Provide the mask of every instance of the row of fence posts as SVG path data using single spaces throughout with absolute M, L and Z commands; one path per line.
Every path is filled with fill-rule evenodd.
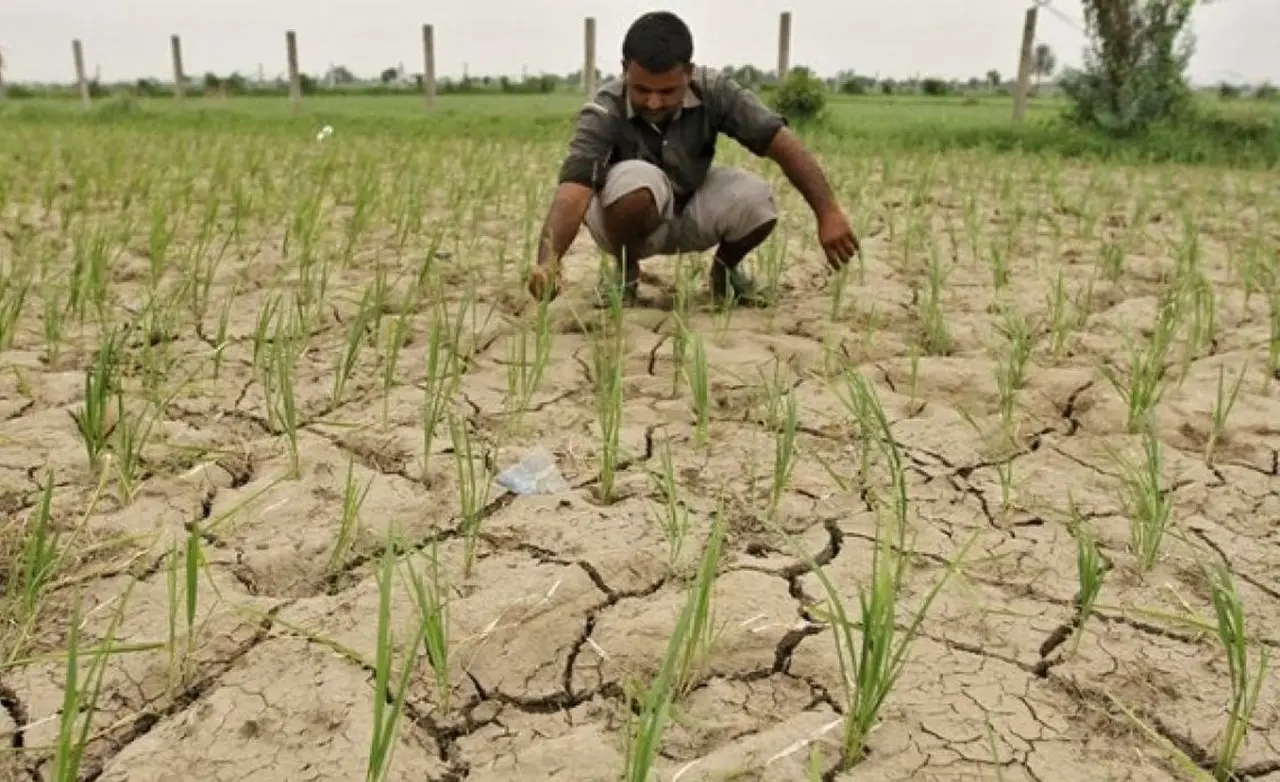
M 1026 11 L 1019 56 L 1017 83 L 1014 93 L 1013 120 L 1019 124 L 1025 115 L 1033 65 L 1033 55 L 1038 5 L 1033 5 Z M 425 23 L 422 27 L 422 41 L 424 64 L 422 83 L 425 108 L 430 109 L 436 104 L 435 38 L 433 25 Z M 596 89 L 596 18 L 587 16 L 584 23 L 584 56 L 581 85 L 585 95 L 592 95 Z M 302 95 L 296 32 L 289 29 L 285 34 L 291 109 L 296 112 L 300 107 Z M 789 10 L 780 13 L 777 59 L 777 78 L 783 79 L 789 71 L 792 15 Z M 83 46 L 78 38 L 72 41 L 74 64 L 81 100 L 86 110 L 91 104 L 89 83 L 86 74 Z M 183 67 L 181 41 L 179 35 L 171 35 L 171 42 L 174 94 L 179 101 L 184 98 L 185 73 Z M 0 98 L 4 93 L 4 85 L 0 82 Z

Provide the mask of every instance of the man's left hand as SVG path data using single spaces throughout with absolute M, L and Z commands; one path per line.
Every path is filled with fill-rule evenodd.
M 818 221 L 819 242 L 831 267 L 835 269 L 842 268 L 860 249 L 859 242 L 842 210 L 837 207 L 820 215 Z

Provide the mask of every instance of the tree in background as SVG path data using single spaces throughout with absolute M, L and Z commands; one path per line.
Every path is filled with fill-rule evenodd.
M 773 105 L 776 110 L 790 121 L 806 122 L 818 119 L 822 114 L 827 102 L 827 86 L 823 81 L 815 76 L 809 68 L 797 65 L 791 68 L 779 86 L 773 100 Z
M 1083 70 L 1070 72 L 1061 79 L 1062 88 L 1072 102 L 1071 116 L 1079 122 L 1122 134 L 1140 132 L 1155 124 L 1176 119 L 1190 107 L 1191 91 L 1185 74 L 1194 46 L 1186 28 L 1197 0 L 1083 0 L 1086 29 L 1090 44 L 1085 53 Z
M 1033 62 L 1033 71 L 1037 78 L 1037 87 L 1041 84 L 1043 79 L 1051 78 L 1057 66 L 1056 55 L 1048 44 L 1042 43 L 1035 46 Z

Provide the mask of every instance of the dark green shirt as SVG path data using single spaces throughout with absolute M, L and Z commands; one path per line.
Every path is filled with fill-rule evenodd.
M 764 156 L 777 132 L 786 124 L 782 117 L 765 106 L 752 91 L 714 70 L 697 67 L 681 108 L 663 131 L 653 127 L 636 114 L 626 95 L 622 78 L 604 84 L 580 110 L 575 131 L 559 173 L 559 182 L 575 182 L 598 190 L 603 185 L 607 170 L 618 161 L 640 159 L 662 168 L 673 185 L 678 205 L 683 205 L 704 180 L 715 155 L 717 136 L 722 133 L 734 139 L 755 155 Z

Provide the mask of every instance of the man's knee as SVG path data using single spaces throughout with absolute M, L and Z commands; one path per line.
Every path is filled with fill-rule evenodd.
M 649 187 L 643 185 L 620 196 L 604 209 L 604 219 L 605 227 L 612 239 L 619 245 L 631 245 L 640 241 L 657 229 L 661 223 L 661 216 L 655 195 Z
M 608 172 L 602 194 L 602 221 L 612 243 L 617 245 L 636 244 L 659 228 L 670 208 L 672 197 L 670 184 L 662 170 L 644 161 L 630 160 L 617 163 Z
M 689 243 L 700 247 L 739 242 L 769 230 L 766 226 L 776 224 L 778 217 L 772 188 L 761 176 L 745 170 L 729 168 L 712 169 L 706 182 L 693 202 L 691 219 L 696 225 L 697 238 Z
M 777 223 L 778 215 L 773 190 L 767 181 L 755 173 L 744 171 L 738 171 L 729 189 L 733 195 L 728 201 L 730 213 L 725 228 L 725 240 L 736 241 L 751 235 L 770 230 Z

